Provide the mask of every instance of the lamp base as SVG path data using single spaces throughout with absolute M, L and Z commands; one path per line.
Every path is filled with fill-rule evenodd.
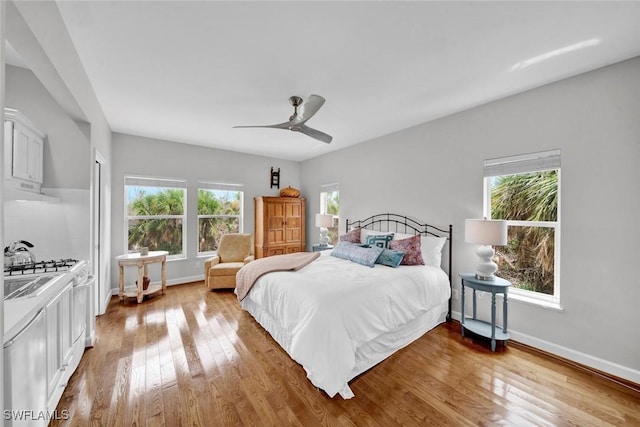
M 480 280 L 491 281 L 495 279 L 494 273 L 497 271 L 498 267 L 496 263 L 492 260 L 495 253 L 494 249 L 491 246 L 485 245 L 479 247 L 476 252 L 479 258 L 478 263 L 476 267 L 475 277 Z
M 321 227 L 320 230 L 320 235 L 319 242 L 320 246 L 324 246 L 323 247 L 328 245 L 328 239 L 327 232 L 328 234 L 328 229 L 324 227 Z

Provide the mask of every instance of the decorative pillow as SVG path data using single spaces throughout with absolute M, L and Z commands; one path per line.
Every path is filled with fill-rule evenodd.
M 417 235 L 410 238 L 399 240 L 392 240 L 389 244 L 389 249 L 404 251 L 405 255 L 401 261 L 401 265 L 423 265 L 425 264 L 421 254 L 421 235 Z
M 376 246 L 387 250 L 390 241 L 393 239 L 393 233 L 388 234 L 374 235 L 369 235 L 365 243 L 371 246 Z
M 361 239 L 361 228 L 356 228 L 352 230 L 345 234 L 340 236 L 339 241 L 349 242 L 354 243 L 359 243 L 361 242 L 360 237 Z
M 405 252 L 388 249 L 384 249 L 382 253 L 379 256 L 375 263 L 384 265 L 396 268 L 401 262 L 405 254 Z
M 366 243 L 369 236 L 376 236 L 389 234 L 392 232 L 388 231 L 378 231 L 362 228 L 361 233 L 360 240 L 362 243 Z
M 421 239 L 421 254 L 426 266 L 427 265 L 441 268 L 441 262 L 442 250 L 447 239 L 446 237 L 422 236 Z
M 348 260 L 369 267 L 373 267 L 378 258 L 383 251 L 383 248 L 375 247 L 363 247 L 357 244 L 346 242 L 339 242 L 337 244 L 331 253 L 331 255 L 339 258 Z

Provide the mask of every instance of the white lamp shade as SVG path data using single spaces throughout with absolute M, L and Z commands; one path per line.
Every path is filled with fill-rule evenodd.
M 471 219 L 467 219 L 465 222 L 465 241 L 468 243 L 483 245 L 498 246 L 503 246 L 507 244 L 507 222 L 503 220 Z
M 329 228 L 333 226 L 333 215 L 329 214 L 316 214 L 315 217 L 315 226 L 321 228 Z

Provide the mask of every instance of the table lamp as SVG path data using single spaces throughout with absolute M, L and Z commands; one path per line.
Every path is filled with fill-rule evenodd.
M 327 234 L 328 232 L 328 228 L 333 226 L 333 215 L 329 214 L 315 214 L 315 226 L 320 228 L 320 242 L 319 242 L 321 246 L 327 246 L 328 240 Z
M 496 252 L 491 246 L 503 246 L 507 244 L 507 222 L 503 220 L 471 219 L 465 220 L 465 242 L 480 245 L 476 252 L 479 258 L 475 275 L 477 279 L 490 281 L 495 279 L 494 273 L 499 269 L 497 265 L 492 259 Z

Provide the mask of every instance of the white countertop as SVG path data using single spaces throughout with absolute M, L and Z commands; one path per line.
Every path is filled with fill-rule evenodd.
M 142 255 L 138 252 L 133 252 L 117 256 L 115 259 L 119 261 L 126 260 L 147 260 L 164 256 L 166 256 L 170 253 L 167 251 L 149 251 L 147 255 Z

